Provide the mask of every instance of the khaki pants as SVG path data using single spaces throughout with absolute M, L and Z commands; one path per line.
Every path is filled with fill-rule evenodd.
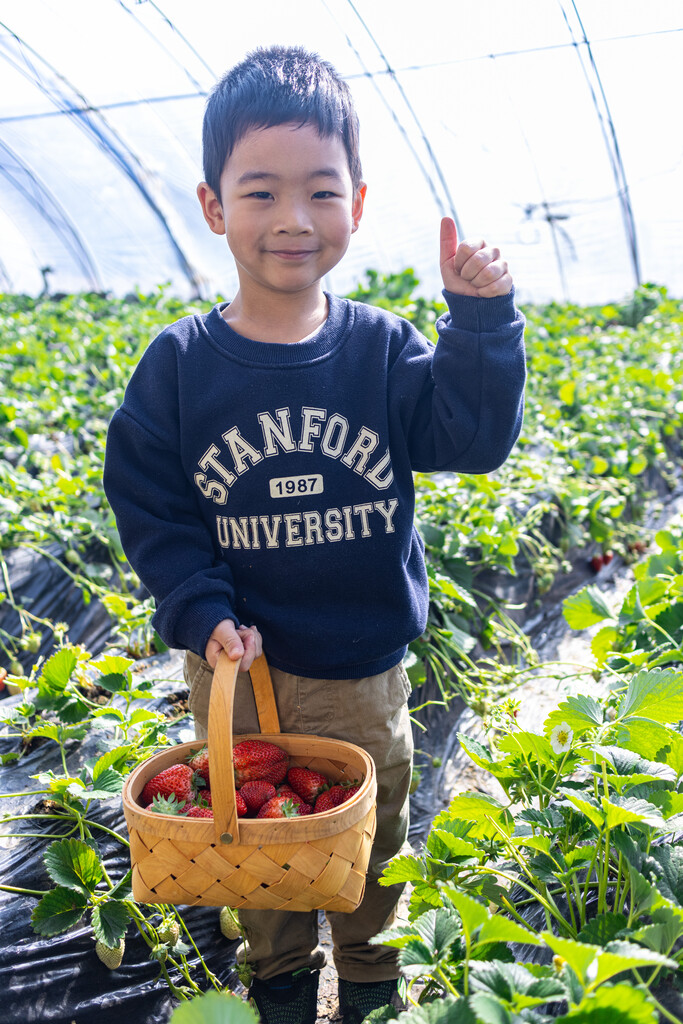
M 328 913 L 333 942 L 333 956 L 339 978 L 350 981 L 377 981 L 395 978 L 399 975 L 395 948 L 369 944 L 369 939 L 392 924 L 403 885 L 383 887 L 377 881 L 386 865 L 401 849 L 407 836 L 413 744 L 407 702 L 411 687 L 402 664 L 380 675 L 354 680 L 309 679 L 270 669 L 282 732 L 309 733 L 349 741 L 363 747 L 373 757 L 377 771 L 377 829 L 370 858 L 364 897 L 358 909 L 350 914 Z M 239 917 L 246 933 L 257 977 L 266 979 L 283 972 L 324 965 L 324 955 L 318 947 L 318 912 L 258 911 L 241 911 Z M 189 706 L 194 716 L 197 739 L 207 737 L 209 695 L 213 673 L 208 663 L 189 651 L 185 660 L 185 676 L 190 689 Z M 234 730 L 236 734 L 260 731 L 249 676 L 240 673 L 237 680 L 234 711 Z

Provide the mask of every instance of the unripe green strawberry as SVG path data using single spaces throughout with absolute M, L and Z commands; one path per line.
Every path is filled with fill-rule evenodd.
M 233 910 L 226 906 L 221 909 L 219 917 L 220 927 L 222 933 L 225 938 L 232 941 L 240 937 L 242 932 L 237 916 Z
M 180 927 L 177 921 L 173 920 L 164 920 L 158 930 L 158 937 L 160 943 L 174 946 L 178 941 L 180 933 Z
M 125 949 L 125 942 L 122 937 L 116 946 L 111 947 L 98 940 L 95 947 L 95 951 L 98 957 L 101 961 L 108 969 L 113 970 L 117 969 L 121 965 Z

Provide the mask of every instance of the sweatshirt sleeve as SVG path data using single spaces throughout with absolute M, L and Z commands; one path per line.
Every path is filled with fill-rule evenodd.
M 492 298 L 461 296 L 443 291 L 449 310 L 436 321 L 439 338 L 424 375 L 422 388 L 407 419 L 406 428 L 412 468 L 421 472 L 446 471 L 480 474 L 492 471 L 504 463 L 519 435 L 522 426 L 526 372 L 523 338 L 525 319 L 514 303 L 514 293 Z
M 131 378 L 122 407 L 115 413 L 108 430 L 103 481 L 106 495 L 115 514 L 123 548 L 132 567 L 158 604 L 152 622 L 165 643 L 176 649 L 189 649 L 202 656 L 211 633 L 220 620 L 231 617 L 236 623 L 234 585 L 231 570 L 215 553 L 212 538 L 201 516 L 179 456 L 177 382 L 169 351 L 157 362 L 148 351 Z

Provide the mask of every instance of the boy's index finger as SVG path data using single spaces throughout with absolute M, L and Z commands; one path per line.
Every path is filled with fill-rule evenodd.
M 445 217 L 441 219 L 440 240 L 440 266 L 442 267 L 455 256 L 457 248 L 457 231 L 455 223 L 453 219 L 449 217 Z

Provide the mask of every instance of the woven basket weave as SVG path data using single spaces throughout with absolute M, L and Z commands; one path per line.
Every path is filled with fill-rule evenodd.
M 304 911 L 319 909 L 352 913 L 361 901 L 375 826 L 376 775 L 372 758 L 359 747 L 343 741 L 311 735 L 281 733 L 270 675 L 264 657 L 255 660 L 250 672 L 261 732 L 236 736 L 234 740 L 259 739 L 274 742 L 288 752 L 291 764 L 311 768 L 338 782 L 364 779 L 359 790 L 349 801 L 327 812 L 289 819 L 246 819 L 237 817 L 232 752 L 233 699 L 238 666 L 221 653 L 214 676 L 210 698 L 208 742 L 214 819 L 168 816 L 145 810 L 138 801 L 145 784 L 162 770 L 189 757 L 197 748 L 197 742 L 179 744 L 148 759 L 129 776 L 123 788 L 123 808 L 129 832 L 134 899 L 140 903 L 229 906 L 233 908 Z

